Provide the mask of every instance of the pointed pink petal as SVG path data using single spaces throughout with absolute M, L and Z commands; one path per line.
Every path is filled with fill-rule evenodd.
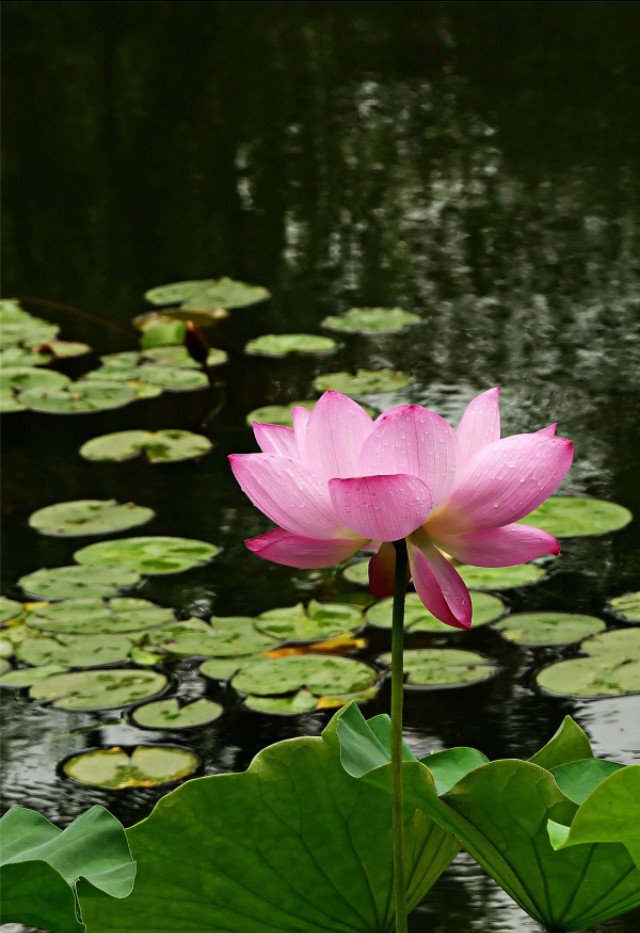
M 278 528 L 257 537 L 244 541 L 247 548 L 260 557 L 279 564 L 304 569 L 315 569 L 333 565 L 351 556 L 363 546 L 365 539 L 315 539 L 291 534 L 283 529 Z
M 229 457 L 232 470 L 242 489 L 255 506 L 275 523 L 291 533 L 313 538 L 351 537 L 349 530 L 343 527 L 331 504 L 326 483 L 302 463 L 272 454 L 262 453 L 258 454 L 236 454 Z
M 500 388 L 495 387 L 476 397 L 467 407 L 456 431 L 460 444 L 460 465 L 466 464 L 470 458 L 480 451 L 483 447 L 500 439 L 500 423 L 499 400 Z
M 512 524 L 501 527 L 477 531 L 442 540 L 438 542 L 450 555 L 463 563 L 484 567 L 499 567 L 525 563 L 545 554 L 559 554 L 560 545 L 554 536 L 540 529 L 521 524 Z
M 410 538 L 407 543 L 411 572 L 415 588 L 420 598 L 429 611 L 444 623 L 457 628 L 468 629 L 471 624 L 472 607 L 469 592 L 461 577 L 449 561 L 434 547 L 424 542 L 417 536 L 420 546 Z
M 291 410 L 291 415 L 296 444 L 299 455 L 299 459 L 304 459 L 303 455 L 306 432 L 311 413 L 309 410 L 302 406 L 294 406 Z
M 428 531 L 439 540 L 441 535 L 458 534 L 512 523 L 527 515 L 552 494 L 564 479 L 573 459 L 573 445 L 568 439 L 535 433 L 508 437 L 484 448 L 470 461 L 449 500 L 443 505 L 440 516 L 436 516 Z
M 401 475 L 369 476 L 345 479 L 333 479 L 329 481 L 329 493 L 336 512 L 347 527 L 368 539 L 384 541 L 394 541 L 405 537 L 424 522 L 431 509 L 431 494 L 425 485 L 415 476 Z
M 403 405 L 389 410 L 377 419 L 370 435 L 362 446 L 359 462 L 359 473 L 365 475 L 406 474 L 419 478 L 431 492 L 434 506 L 446 498 L 453 486 L 458 456 L 458 442 L 455 432 L 445 420 L 435 413 L 418 405 Z
M 276 454 L 294 459 L 299 459 L 295 439 L 295 435 L 293 429 L 285 426 L 272 424 L 266 424 L 258 422 L 253 422 L 253 429 L 256 440 L 262 452 Z
M 554 436 L 556 435 L 557 423 L 553 423 L 541 429 L 535 433 L 540 434 L 538 435 Z
M 388 597 L 394 595 L 395 579 L 395 565 L 396 557 L 394 545 L 388 542 L 383 542 L 378 551 L 370 560 L 368 569 L 369 577 L 369 584 L 372 594 L 378 598 Z
M 363 443 L 373 429 L 373 423 L 370 417 L 355 401 L 336 391 L 330 390 L 323 394 L 311 413 L 305 434 L 303 454 L 304 462 L 314 470 L 328 479 L 332 477 L 351 477 L 363 472 L 357 469 L 358 456 Z

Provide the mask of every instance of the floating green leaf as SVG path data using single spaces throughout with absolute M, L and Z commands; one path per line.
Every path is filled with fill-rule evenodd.
M 325 354 L 335 352 L 337 345 L 335 341 L 330 338 L 317 335 L 297 333 L 293 334 L 269 334 L 263 335 L 248 342 L 244 351 L 249 355 L 273 357 L 280 358 L 292 353 L 309 354 Z
M 565 763 L 550 770 L 562 793 L 576 804 L 580 805 L 602 781 L 615 771 L 625 767 L 621 763 L 590 757 L 586 759 Z
M 640 591 L 627 593 L 609 600 L 607 607 L 619 620 L 627 622 L 640 622 Z
M 56 666 L 64 668 L 89 668 L 126 661 L 132 644 L 129 639 L 121 635 L 93 635 L 71 636 L 67 635 L 54 638 L 43 636 L 26 639 L 17 647 L 16 655 L 22 662 L 35 666 Z
M 0 625 L 4 625 L 20 618 L 24 613 L 24 608 L 22 603 L 10 599 L 4 596 L 0 596 Z
M 404 651 L 404 668 L 406 676 L 406 685 L 410 687 L 455 687 L 482 682 L 493 676 L 497 670 L 497 665 L 487 657 L 477 652 L 457 649 L 438 649 L 424 648 Z M 386 664 L 391 665 L 391 654 L 385 654 L 379 659 Z
M 537 684 L 546 692 L 563 696 L 617 696 L 640 692 L 640 629 L 624 629 L 605 632 L 587 639 L 581 645 L 582 650 L 588 652 L 589 656 L 559 662 L 548 666 L 539 671 L 536 677 Z
M 136 371 L 136 378 L 153 385 L 161 385 L 165 390 L 178 392 L 198 390 L 208 388 L 209 382 L 206 374 L 199 370 L 186 367 L 168 367 L 153 363 L 147 363 L 138 367 Z
M 7 668 L 0 678 L 0 686 L 19 689 L 29 687 L 37 682 L 48 678 L 56 674 L 65 672 L 66 668 L 56 665 L 46 665 L 42 666 L 16 669 Z
M 30 697 L 35 700 L 46 702 L 52 701 L 54 707 L 71 710 L 79 709 L 88 710 L 113 709 L 133 705 L 161 693 L 167 687 L 167 679 L 164 675 L 154 671 L 141 670 L 133 669 L 104 669 L 80 671 L 53 675 L 33 685 L 30 690 Z
M 570 644 L 602 631 L 606 628 L 605 623 L 596 617 L 572 613 L 554 612 L 539 612 L 512 614 L 494 626 L 507 640 L 525 645 L 555 645 Z
M 120 588 L 135 586 L 140 582 L 140 575 L 135 571 L 120 567 L 71 565 L 55 568 L 44 568 L 22 577 L 18 582 L 24 592 L 31 597 L 49 600 L 59 600 L 72 598 L 95 597 L 101 598 L 115 595 Z
M 19 411 L 27 410 L 26 406 L 20 402 L 18 396 L 13 394 L 11 390 L 7 388 L 0 387 L 0 413 L 7 414 Z
M 488 568 L 463 565 L 456 568 L 468 587 L 474 589 L 499 590 L 530 585 L 538 582 L 546 576 L 548 570 L 531 563 L 523 564 L 505 567 L 492 567 Z
M 255 621 L 256 627 L 262 632 L 281 641 L 316 641 L 333 637 L 349 632 L 357 631 L 363 624 L 363 616 L 361 610 L 351 605 L 322 603 L 312 600 L 307 607 L 300 603 L 292 607 L 274 609 L 261 613 Z
M 29 519 L 29 525 L 44 534 L 56 536 L 78 536 L 107 534 L 125 530 L 146 523 L 156 515 L 152 509 L 129 503 L 122 504 L 114 500 L 74 500 L 59 503 L 41 509 L 33 513 Z
M 142 350 L 147 350 L 160 347 L 169 347 L 182 345 L 186 334 L 186 324 L 183 322 L 174 322 L 159 324 L 145 330 L 140 342 Z
M 251 427 L 254 421 L 270 424 L 278 424 L 292 427 L 292 421 L 291 410 L 295 407 L 302 407 L 312 411 L 318 400 L 292 401 L 285 405 L 272 405 L 261 407 L 250 412 L 246 417 L 247 424 Z
M 73 383 L 69 386 L 54 390 L 31 389 L 20 394 L 20 401 L 29 408 L 35 411 L 54 414 L 80 414 L 123 407 L 135 399 L 136 395 L 134 389 L 128 386 L 108 383 L 92 380 Z
M 16 346 L 0 347 L 0 365 L 2 368 L 25 367 L 44 366 L 51 362 L 54 358 L 53 353 L 48 350 L 43 350 L 42 347 L 31 348 L 27 348 Z
M 344 579 L 351 583 L 361 586 L 369 586 L 369 578 L 368 574 L 369 560 L 360 560 L 350 564 L 344 569 L 343 574 Z
M 253 620 L 248 618 L 227 619 L 234 624 L 219 630 L 199 619 L 190 619 L 171 623 L 147 635 L 146 643 L 155 650 L 185 656 L 234 657 L 242 655 L 249 655 L 272 648 L 278 644 L 274 639 L 257 631 L 253 624 Z M 214 625 L 223 620 L 212 619 Z
M 174 619 L 172 610 L 158 606 L 146 600 L 126 597 L 117 597 L 109 600 L 92 598 L 72 599 L 35 608 L 29 614 L 26 621 L 29 628 L 59 635 L 64 634 L 116 634 L 142 631 L 166 624 Z
M 341 316 L 329 316 L 322 321 L 322 326 L 334 331 L 341 332 L 371 334 L 393 333 L 400 331 L 406 327 L 419 324 L 423 321 L 418 315 L 410 313 L 396 307 L 391 309 L 381 308 L 353 308 Z
M 131 430 L 100 436 L 85 443 L 80 449 L 80 455 L 89 460 L 121 462 L 132 458 L 144 452 L 151 463 L 174 462 L 200 457 L 211 450 L 212 444 L 206 437 L 177 429 L 164 429 L 156 432 Z
M 35 347 L 46 344 L 55 339 L 60 329 L 57 325 L 31 315 L 23 310 L 20 316 L 15 315 L 3 316 L 0 320 L 1 324 L 0 343 L 2 347 L 14 347 L 20 345 L 24 347 Z
M 313 381 L 314 388 L 322 392 L 331 389 L 355 397 L 363 395 L 395 392 L 408 387 L 412 382 L 412 378 L 401 372 L 383 368 L 378 370 L 372 370 L 358 369 L 355 375 L 348 372 L 338 372 L 319 375 Z
M 206 677 L 218 681 L 228 681 L 240 668 L 241 664 L 246 663 L 247 657 L 231 657 L 217 658 L 212 658 L 202 663 L 199 668 L 199 672 Z
M 182 748 L 147 746 L 137 746 L 130 752 L 116 746 L 88 751 L 68 759 L 63 766 L 63 770 L 67 777 L 84 784 L 115 789 L 123 789 L 135 787 L 153 787 L 182 780 L 192 774 L 197 769 L 199 762 L 197 756 L 192 752 Z
M 4 675 L 13 670 L 9 660 L 5 657 L 0 657 L 0 686 L 4 685 L 3 684 L 3 679 Z
M 210 279 L 206 280 L 181 282 L 155 288 L 145 292 L 145 299 L 152 304 L 159 306 L 182 304 L 185 310 L 198 311 L 205 311 L 209 309 L 246 307 L 263 301 L 271 297 L 269 292 L 265 287 L 249 285 L 243 282 L 233 280 L 227 277 L 223 277 L 217 280 Z
M 0 658 L 9 658 L 13 656 L 14 652 L 14 646 L 12 642 L 8 639 L 4 638 L 0 638 Z
M 405 599 L 405 630 L 411 633 L 416 632 L 433 632 L 441 634 L 455 634 L 428 611 L 416 593 L 408 593 Z M 498 597 L 484 593 L 471 593 L 472 609 L 472 622 L 473 628 L 488 624 L 500 618 L 506 611 L 505 605 Z M 393 597 L 377 602 L 366 611 L 366 621 L 371 625 L 384 628 L 391 628 Z
M 184 346 L 165 346 L 144 350 L 139 362 L 152 361 L 162 366 L 189 368 L 198 368 L 198 364 L 189 354 Z M 210 348 L 206 363 L 207 368 L 222 365 L 228 361 L 228 357 L 225 351 L 215 348 Z
M 318 698 L 304 688 L 293 694 L 284 696 L 253 696 L 249 695 L 244 698 L 244 706 L 254 711 L 274 715 L 300 715 L 313 710 L 317 707 Z
M 32 389 L 46 391 L 61 388 L 71 383 L 70 378 L 63 374 L 53 370 L 25 366 L 8 368 L 4 367 L 0 370 L 2 386 L 17 392 L 27 391 Z
M 610 658 L 615 658 L 625 662 L 637 660 L 640 656 L 640 628 L 626 629 L 612 629 L 587 639 L 581 644 L 581 649 L 591 655 Z
M 203 292 L 205 289 L 214 284 L 215 280 L 211 279 L 195 280 L 179 282 L 156 287 L 146 291 L 144 295 L 146 301 L 157 306 L 167 306 L 179 304 L 193 296 Z
M 180 704 L 177 698 L 174 697 L 151 702 L 138 707 L 131 713 L 131 721 L 142 728 L 167 730 L 186 729 L 211 723 L 222 715 L 223 709 L 220 705 L 204 697 L 188 703 Z
M 614 503 L 593 498 L 569 497 L 550 497 L 534 511 L 523 519 L 522 523 L 540 528 L 558 537 L 567 537 L 605 534 L 623 528 L 632 520 L 632 513 L 624 507 Z
M 260 696 L 283 694 L 296 691 L 305 686 L 316 696 L 352 693 L 368 688 L 376 682 L 378 675 L 374 669 L 364 663 L 347 658 L 324 655 L 287 656 L 277 659 L 265 658 L 243 662 L 239 671 L 232 679 L 232 684 L 235 689 L 242 693 Z
M 74 559 L 81 564 L 116 566 L 130 569 L 148 575 L 155 575 L 179 572 L 206 564 L 220 552 L 220 548 L 212 544 L 194 539 L 163 536 L 127 538 L 90 545 L 75 552 Z

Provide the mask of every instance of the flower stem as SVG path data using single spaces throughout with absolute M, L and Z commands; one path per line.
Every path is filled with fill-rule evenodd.
M 394 886 L 396 933 L 407 933 L 406 890 L 404 872 L 404 832 L 402 778 L 402 717 L 403 695 L 403 634 L 407 563 L 408 559 L 405 539 L 394 542 L 396 554 L 392 627 L 392 673 L 391 696 L 391 754 L 392 776 L 392 811 Z

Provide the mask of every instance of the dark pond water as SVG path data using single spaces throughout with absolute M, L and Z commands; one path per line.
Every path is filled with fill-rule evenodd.
M 131 499 L 158 512 L 143 533 L 180 535 L 212 541 L 225 549 L 206 569 L 146 582 L 138 595 L 199 615 L 249 615 L 307 598 L 336 599 L 349 588 L 333 570 L 315 574 L 267 565 L 246 552 L 242 542 L 268 525 L 242 496 L 227 468 L 226 454 L 256 449 L 244 417 L 257 406 L 313 396 L 311 379 L 322 371 L 389 366 L 413 375 L 416 384 L 400 398 L 428 405 L 455 420 L 476 392 L 501 384 L 505 432 L 537 429 L 553 419 L 576 443 L 576 462 L 563 491 L 606 497 L 640 513 L 640 322 L 638 225 L 638 82 L 640 7 L 633 3 L 348 3 L 264 2 L 5 3 L 5 292 L 80 308 L 90 316 L 26 301 L 29 311 L 60 323 L 67 339 L 86 340 L 100 353 L 136 347 L 130 319 L 144 309 L 144 289 L 169 281 L 224 275 L 268 286 L 271 302 L 235 313 L 209 336 L 231 356 L 209 392 L 166 395 L 110 413 L 68 418 L 19 412 L 4 418 L 4 551 L 2 593 L 17 596 L 16 579 L 37 568 L 68 563 L 79 541 L 40 536 L 26 525 L 33 509 L 75 497 Z M 406 738 L 418 752 L 455 744 L 476 745 L 492 757 L 528 756 L 550 737 L 568 712 L 588 731 L 599 754 L 625 761 L 640 759 L 640 698 L 575 702 L 542 697 L 532 686 L 536 668 L 575 649 L 521 650 L 480 628 L 464 644 L 499 659 L 501 674 L 485 686 L 407 696 Z M 11 692 L 4 706 L 4 803 L 36 807 L 61 825 L 94 802 L 107 804 L 127 825 L 147 814 L 160 791 L 101 792 L 61 780 L 56 765 L 71 752 L 102 744 L 133 744 L 149 737 L 115 716 L 49 711 Z M 567 541 L 549 579 L 537 587 L 508 593 L 511 608 L 544 608 L 601 614 L 607 598 L 640 587 L 637 523 L 611 536 Z M 420 330 L 382 338 L 348 337 L 334 357 L 268 361 L 242 355 L 245 341 L 265 332 L 319 331 L 322 318 L 354 306 L 401 306 L 425 317 Z M 412 929 L 448 932 L 538 929 L 469 861 L 458 860 L 414 915 Z M 218 690 L 226 714 L 190 741 L 208 773 L 245 768 L 259 748 L 287 736 L 320 732 L 328 717 L 321 713 L 290 720 L 246 713 L 231 695 Z M 207 425 L 215 450 L 196 465 L 89 464 L 76 454 L 81 443 L 99 434 L 131 427 L 201 429 L 211 410 L 221 410 Z M 179 693 L 196 697 L 204 688 L 184 664 Z M 631 933 L 640 921 L 637 913 L 605 927 Z M 96 356 L 63 366 L 75 375 L 96 365 Z M 366 714 L 388 708 L 385 691 Z M 100 731 L 76 732 L 101 721 Z

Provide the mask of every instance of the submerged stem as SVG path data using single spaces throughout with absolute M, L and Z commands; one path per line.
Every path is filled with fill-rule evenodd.
M 391 753 L 392 775 L 392 807 L 394 886 L 396 933 L 407 933 L 406 889 L 404 873 L 404 833 L 402 779 L 402 716 L 403 694 L 403 634 L 407 562 L 408 561 L 406 543 L 403 539 L 394 542 L 396 557 L 392 625 L 392 673 L 391 696 Z

